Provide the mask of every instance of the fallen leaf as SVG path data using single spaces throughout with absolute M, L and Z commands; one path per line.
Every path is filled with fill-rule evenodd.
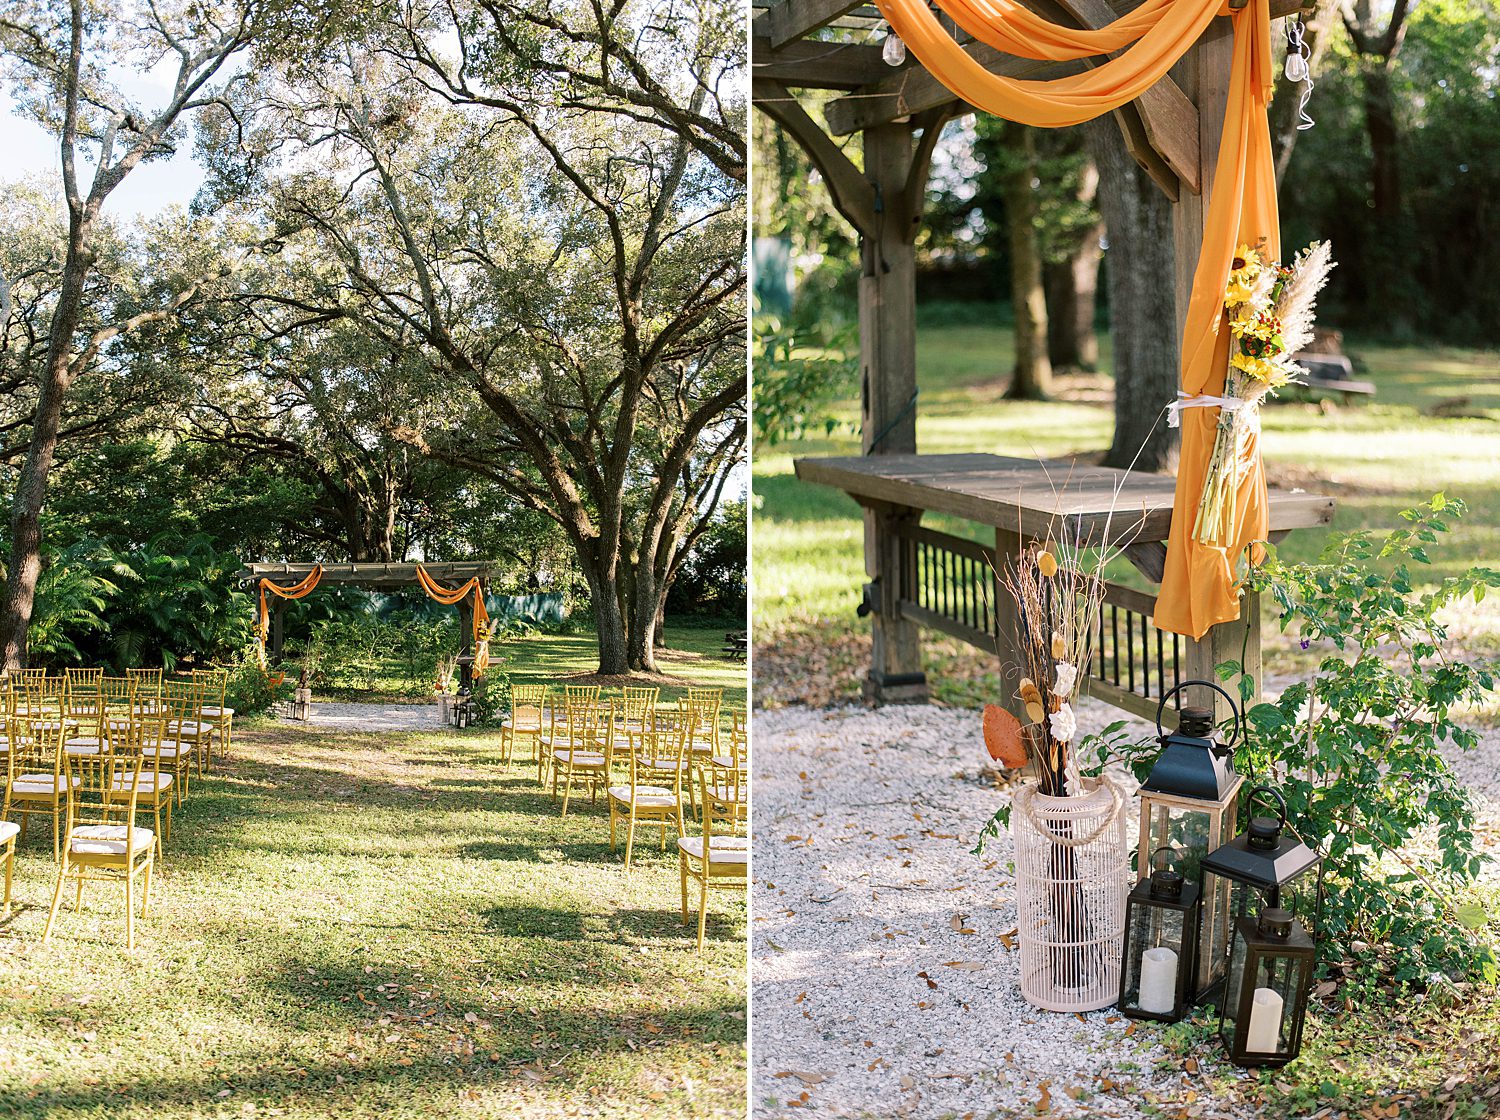
M 944 963 L 944 967 L 947 967 L 959 970 L 975 971 L 982 970 L 986 967 L 984 963 L 980 962 L 964 961 L 950 961 Z
M 1021 723 L 1013 714 L 998 705 L 988 704 L 984 707 L 982 719 L 983 736 L 987 751 L 992 759 L 1008 769 L 1015 769 L 1025 766 L 1027 759 Z

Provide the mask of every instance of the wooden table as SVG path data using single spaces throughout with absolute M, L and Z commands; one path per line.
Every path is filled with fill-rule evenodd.
M 872 617 L 874 648 L 864 693 L 875 703 L 925 700 L 927 683 L 921 667 L 919 629 L 926 625 L 1000 656 L 1003 694 L 995 700 L 1021 713 L 1014 691 L 1020 676 L 1010 598 L 998 584 L 997 572 L 1030 543 L 1050 539 L 1119 547 L 1152 584 L 1161 581 L 1176 482 L 1165 476 L 1138 474 L 1066 460 L 1035 460 L 977 453 L 938 455 L 884 455 L 796 460 L 797 478 L 846 491 L 866 509 L 866 570 L 868 577 L 860 612 Z M 1108 585 L 1084 690 L 1133 714 L 1153 716 L 1160 697 L 1182 679 L 1214 679 L 1214 665 L 1237 660 L 1260 682 L 1259 596 L 1246 595 L 1240 620 L 1216 626 L 1199 642 L 1157 629 L 1151 621 L 1156 596 L 1112 581 Z M 1335 511 L 1332 497 L 1301 492 L 1270 492 L 1270 537 L 1275 542 L 1292 530 L 1329 524 Z M 994 547 L 921 526 L 926 512 L 946 514 L 982 525 L 994 533 Z M 1188 703 L 1208 702 L 1206 693 Z

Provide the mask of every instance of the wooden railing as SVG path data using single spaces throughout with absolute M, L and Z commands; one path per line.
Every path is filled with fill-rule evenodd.
M 898 603 L 901 614 L 914 623 L 952 635 L 993 655 L 999 652 L 1002 636 L 996 606 L 1007 593 L 1000 584 L 995 566 L 995 548 L 920 526 L 900 526 L 895 532 L 901 543 Z M 1107 580 L 1089 663 L 1082 688 L 1086 693 L 1137 715 L 1153 717 L 1160 697 L 1183 680 L 1185 641 L 1178 635 L 1157 629 L 1151 620 L 1155 604 L 1153 595 Z

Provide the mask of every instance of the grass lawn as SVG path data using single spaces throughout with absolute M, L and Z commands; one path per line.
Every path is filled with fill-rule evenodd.
M 722 624 L 693 626 L 667 624 L 666 645 L 657 652 L 659 672 L 648 682 L 661 686 L 661 700 L 675 700 L 690 687 L 723 687 L 725 703 L 742 706 L 746 703 L 747 672 L 744 660 L 732 660 L 722 655 L 726 631 L 740 627 Z M 491 646 L 492 656 L 514 684 L 552 683 L 567 678 L 593 675 L 598 665 L 597 641 L 592 631 L 573 634 L 539 634 L 497 641 Z M 399 667 L 392 664 L 376 676 L 374 690 L 345 686 L 317 688 L 314 698 L 348 701 L 399 700 L 428 700 L 427 693 L 413 694 Z M 611 685 L 647 682 L 620 678 L 605 682 Z
M 1350 341 L 1347 346 L 1361 373 L 1379 387 L 1374 402 L 1347 406 L 1303 401 L 1272 404 L 1264 413 L 1262 446 L 1272 484 L 1328 492 L 1339 499 L 1334 529 L 1393 527 L 1399 511 L 1441 490 L 1468 502 L 1471 512 L 1434 555 L 1434 578 L 1480 562 L 1500 564 L 1500 356 L 1493 352 L 1372 346 Z M 857 436 L 847 433 L 757 449 L 754 464 L 753 582 L 758 703 L 856 699 L 868 656 L 868 625 L 854 616 L 864 578 L 862 525 L 857 504 L 840 492 L 795 481 L 791 459 L 806 455 L 858 454 Z M 1059 400 L 1043 404 L 1002 401 L 1013 351 L 1007 327 L 926 324 L 918 331 L 919 405 L 918 448 L 925 452 L 987 451 L 1029 457 L 1095 452 L 1109 443 L 1113 416 L 1105 378 L 1059 378 Z M 929 679 L 939 700 L 966 705 L 988 698 L 982 656 L 953 641 L 930 634 L 926 643 Z M 1471 649 L 1500 653 L 1500 603 L 1489 602 L 1455 622 L 1455 631 Z M 1292 534 L 1282 549 L 1289 559 L 1310 559 L 1322 547 L 1327 534 L 1305 530 Z M 1267 625 L 1268 669 L 1291 664 L 1295 643 L 1275 641 Z M 934 527 L 978 537 L 974 525 L 928 517 Z M 836 410 L 847 426 L 857 420 L 857 402 L 849 400 Z
M 173 838 L 134 952 L 124 950 L 122 890 L 91 884 L 79 915 L 64 907 L 49 947 L 39 943 L 55 873 L 49 838 L 35 829 L 17 858 L 16 914 L 0 927 L 0 1117 L 291 1117 L 742 1116 L 746 1057 L 744 904 L 727 891 L 710 897 L 709 940 L 701 957 L 679 916 L 676 857 L 645 842 L 630 876 L 608 848 L 607 811 L 586 801 L 565 820 L 523 767 L 507 773 L 498 764 L 498 738 L 491 733 L 323 734 L 268 723 L 238 730 L 232 759 L 200 783 L 174 817 Z

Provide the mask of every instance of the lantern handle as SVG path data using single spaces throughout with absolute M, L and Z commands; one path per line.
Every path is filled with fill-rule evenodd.
M 1268 786 L 1256 786 L 1250 791 L 1246 803 L 1247 810 L 1253 805 L 1258 795 L 1268 794 L 1276 800 L 1278 808 L 1278 821 L 1280 827 L 1285 827 L 1287 823 L 1287 804 L 1283 795 L 1275 788 Z
M 1163 735 L 1162 717 L 1169 700 L 1183 689 L 1193 685 L 1201 685 L 1216 691 L 1228 702 L 1234 717 L 1234 732 L 1223 746 L 1229 748 L 1239 741 L 1243 728 L 1243 720 L 1240 709 L 1233 698 L 1225 689 L 1213 682 L 1205 680 L 1189 680 L 1176 685 L 1161 697 L 1155 719 L 1155 723 L 1158 736 Z
M 1157 856 L 1165 852 L 1173 865 L 1180 867 L 1181 863 L 1181 857 L 1178 848 L 1174 845 L 1161 845 L 1151 853 L 1150 862 L 1152 870 L 1156 870 L 1155 865 Z

